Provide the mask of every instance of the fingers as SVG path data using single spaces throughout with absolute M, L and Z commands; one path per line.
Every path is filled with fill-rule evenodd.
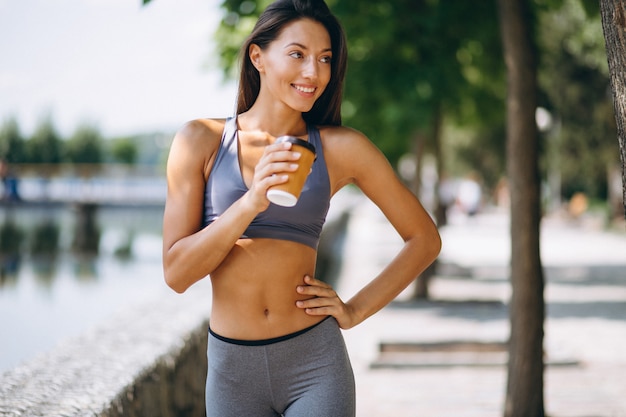
M 303 278 L 306 285 L 299 285 L 297 288 L 297 292 L 301 294 L 314 296 L 321 297 L 336 297 L 337 295 L 333 288 L 325 282 L 318 280 L 307 275 Z
M 307 299 L 296 301 L 296 306 L 304 311 L 307 315 L 316 316 L 334 316 L 341 329 L 349 329 L 359 322 L 357 317 L 353 309 L 349 305 L 344 303 L 331 286 L 319 280 L 313 278 L 308 275 L 304 277 L 304 285 L 300 285 L 296 287 L 297 293 L 309 296 Z
M 262 170 L 265 168 L 269 168 L 270 174 L 273 174 L 286 171 L 295 171 L 298 166 L 298 161 L 301 157 L 301 153 L 296 151 L 291 151 L 291 143 L 280 143 L 278 144 L 273 144 L 265 147 L 264 152 L 257 166 Z
M 299 308 L 303 308 L 307 314 L 316 315 L 339 315 L 343 309 L 343 302 L 332 287 L 322 281 L 317 280 L 309 276 L 305 276 L 304 280 L 306 285 L 299 285 L 296 289 L 299 294 L 310 296 L 311 298 L 297 301 L 296 304 Z
M 269 202 L 266 196 L 268 189 L 273 186 L 284 183 L 288 181 L 288 173 L 297 170 L 298 166 L 297 162 L 301 156 L 299 152 L 295 152 L 291 151 L 291 143 L 279 143 L 266 146 L 255 168 L 248 195 L 251 200 L 253 205 L 260 211 L 267 209 Z
M 298 301 L 297 306 L 305 311 L 306 314 L 311 315 L 331 315 L 337 317 L 339 317 L 342 310 L 341 307 L 340 301 L 337 297 L 335 303 L 329 302 L 333 299 L 323 298 L 314 298 L 304 301 Z
M 296 171 L 298 167 L 298 161 L 302 155 L 298 152 L 291 151 L 291 143 L 280 143 L 266 146 L 263 154 L 255 168 L 254 181 L 255 185 L 259 185 L 263 192 L 273 185 L 283 183 L 287 181 L 286 173 Z

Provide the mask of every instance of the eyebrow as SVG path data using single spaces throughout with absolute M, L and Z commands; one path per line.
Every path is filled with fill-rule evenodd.
M 286 45 L 285 45 L 284 49 L 286 49 L 290 47 L 295 46 L 299 47 L 305 50 L 308 50 L 308 48 L 304 45 L 300 43 L 296 42 L 292 42 Z M 332 48 L 329 47 L 322 50 L 321 52 L 332 52 Z

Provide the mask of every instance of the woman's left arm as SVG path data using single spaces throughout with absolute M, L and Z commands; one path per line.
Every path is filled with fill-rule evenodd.
M 350 183 L 357 185 L 371 201 L 377 205 L 404 241 L 404 246 L 384 269 L 346 303 L 339 298 L 332 287 L 311 277 L 305 277 L 305 284 L 298 287 L 297 292 L 315 297 L 297 304 L 309 315 L 331 315 L 336 318 L 341 328 L 348 329 L 360 323 L 381 309 L 393 300 L 431 264 L 439 254 L 441 247 L 441 240 L 436 227 L 430 216 L 416 197 L 399 179 L 384 155 L 364 136 L 358 132 L 344 128 L 337 128 L 342 130 L 341 138 L 326 140 L 324 150 L 334 191 L 344 185 Z M 344 155 L 352 155 L 349 159 Z

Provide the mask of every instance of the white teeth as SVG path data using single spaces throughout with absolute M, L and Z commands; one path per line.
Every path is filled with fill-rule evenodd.
M 306 93 L 311 93 L 315 91 L 315 88 L 307 88 L 295 85 L 294 86 L 295 88 L 300 91 Z

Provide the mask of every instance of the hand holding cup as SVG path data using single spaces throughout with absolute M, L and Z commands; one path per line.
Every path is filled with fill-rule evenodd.
M 267 196 L 268 200 L 275 204 L 287 207 L 291 207 L 296 204 L 316 156 L 316 151 L 314 145 L 304 140 L 291 136 L 282 136 L 276 139 L 276 143 L 281 143 L 288 142 L 292 144 L 291 150 L 302 153 L 298 163 L 298 169 L 293 172 L 276 173 L 280 175 L 288 175 L 288 180 L 284 183 L 270 187 L 267 192 Z

